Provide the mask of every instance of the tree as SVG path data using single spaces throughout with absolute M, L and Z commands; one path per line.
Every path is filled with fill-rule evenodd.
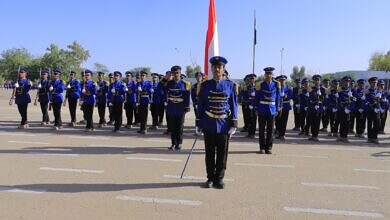
M 5 79 L 16 79 L 17 73 L 19 66 L 29 66 L 33 59 L 33 56 L 24 48 L 13 48 L 4 51 L 1 53 L 0 64 L 0 72 L 1 76 Z
M 374 53 L 371 57 L 369 63 L 369 70 L 382 71 L 390 72 L 390 52 L 389 50 L 386 54 L 384 53 Z
M 306 71 L 305 66 L 301 66 L 300 69 L 298 66 L 294 66 L 293 68 L 293 72 L 290 76 L 293 81 L 297 79 L 301 79 L 305 77 L 306 75 Z
M 188 78 L 195 78 L 195 75 L 197 72 L 201 72 L 201 66 L 197 65 L 193 66 L 194 65 L 188 65 L 187 67 L 186 65 L 186 70 L 185 72 Z
M 95 72 L 99 72 L 108 73 L 109 71 L 108 67 L 106 65 L 99 63 L 94 63 L 94 70 Z
M 134 67 L 136 68 L 132 68 L 130 71 L 134 74 L 140 74 L 141 71 L 147 72 L 149 75 L 151 72 L 151 68 L 149 67 Z

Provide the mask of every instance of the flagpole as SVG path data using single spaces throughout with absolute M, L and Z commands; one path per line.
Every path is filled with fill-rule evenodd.
M 252 73 L 255 74 L 255 67 L 256 51 L 257 37 L 256 22 L 256 10 L 254 10 L 254 32 L 253 47 L 253 58 L 252 69 Z

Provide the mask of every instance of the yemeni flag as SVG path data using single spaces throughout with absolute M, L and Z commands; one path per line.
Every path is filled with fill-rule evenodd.
M 219 54 L 219 48 L 218 37 L 217 24 L 216 13 L 215 4 L 215 0 L 210 0 L 209 8 L 208 27 L 206 39 L 205 52 L 205 56 L 204 69 L 206 76 L 211 75 L 211 68 L 209 68 L 209 59 L 214 56 L 218 56 Z

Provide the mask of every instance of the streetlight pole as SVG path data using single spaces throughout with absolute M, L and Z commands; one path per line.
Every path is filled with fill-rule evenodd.
M 283 73 L 283 64 L 284 52 L 284 48 L 281 48 L 280 52 L 281 54 L 281 62 L 280 66 L 281 76 Z

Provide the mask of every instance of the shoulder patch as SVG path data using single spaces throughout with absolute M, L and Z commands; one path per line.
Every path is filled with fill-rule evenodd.
M 183 80 L 184 83 L 187 91 L 191 90 L 191 83 L 188 81 Z

